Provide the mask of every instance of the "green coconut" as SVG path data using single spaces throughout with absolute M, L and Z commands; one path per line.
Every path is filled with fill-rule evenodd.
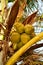
M 30 40 L 30 36 L 25 33 L 24 32 L 21 36 L 21 41 L 24 45 L 26 43 Z
M 10 37 L 11 42 L 16 43 L 14 42 L 18 43 L 20 40 L 20 34 L 16 32 L 13 32 L 13 33 Z
M 17 44 L 18 48 L 18 49 L 22 47 L 24 45 L 22 44 L 24 43 L 20 42 Z
M 24 32 L 24 25 L 22 23 L 18 22 L 17 21 L 14 25 L 15 29 L 16 27 L 17 32 L 22 33 Z
M 34 32 L 34 27 L 31 25 L 27 24 L 26 26 L 25 24 L 25 33 L 30 34 L 33 32 Z

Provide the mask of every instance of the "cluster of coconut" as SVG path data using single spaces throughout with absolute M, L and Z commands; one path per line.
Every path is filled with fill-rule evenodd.
M 13 26 L 13 27 L 10 34 L 10 39 L 13 45 L 13 49 L 16 50 L 20 48 L 29 41 L 35 36 L 34 29 L 34 27 L 32 25 L 28 24 L 25 25 L 25 26 L 21 23 L 20 22 L 16 22 Z

